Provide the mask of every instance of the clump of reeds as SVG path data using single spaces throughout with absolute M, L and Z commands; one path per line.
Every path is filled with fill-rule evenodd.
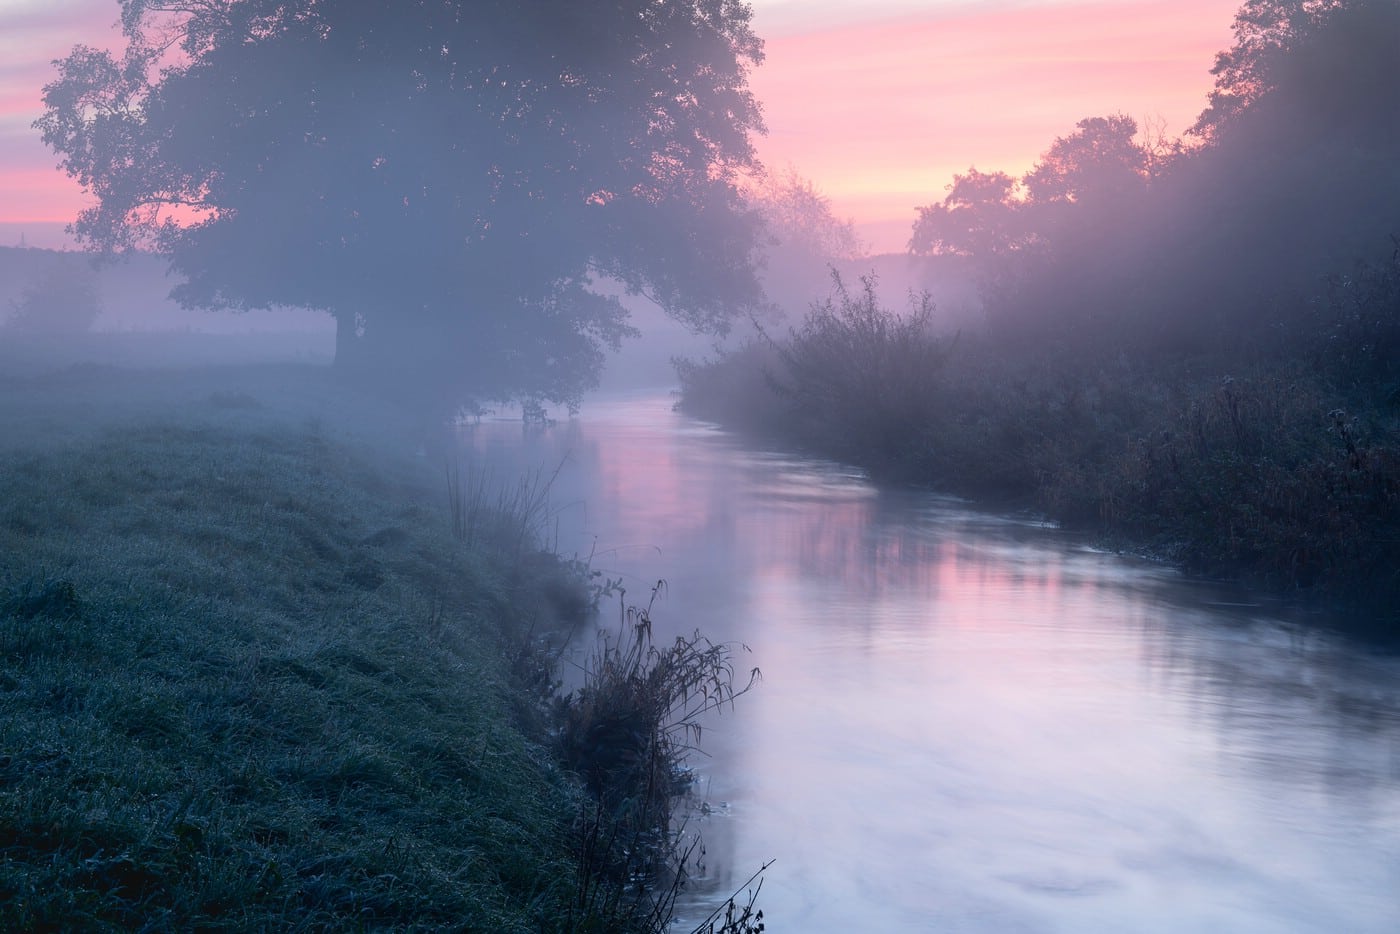
M 757 667 L 740 674 L 733 665 L 733 646 L 713 643 L 698 633 L 677 637 L 668 647 L 654 642 L 651 611 L 664 582 L 658 582 L 646 607 L 628 606 L 622 591 L 618 632 L 603 632 L 583 668 L 584 684 L 558 701 L 557 742 L 562 761 L 578 774 L 596 805 L 581 833 L 581 879 L 578 907 L 583 916 L 612 918 L 648 930 L 665 930 L 694 846 L 683 846 L 671 820 L 675 802 L 690 786 L 685 760 L 701 739 L 704 715 L 727 706 L 754 686 L 761 674 Z M 734 909 L 736 918 L 755 919 L 752 906 Z M 758 928 L 722 927 L 715 930 L 762 930 Z
M 547 475 L 542 467 L 523 474 L 512 483 L 500 483 L 489 469 L 469 466 L 465 475 L 456 460 L 447 465 L 446 474 L 449 507 L 454 537 L 470 547 L 486 544 L 502 547 L 517 557 L 530 550 L 550 545 L 550 527 L 556 517 L 550 498 L 550 491 L 563 465 L 563 460 Z

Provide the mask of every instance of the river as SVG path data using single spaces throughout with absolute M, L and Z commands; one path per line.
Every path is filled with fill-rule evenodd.
M 1400 932 L 1400 659 L 1293 622 L 1246 594 L 1185 580 L 1166 568 L 1099 551 L 1035 521 L 986 514 L 932 493 L 879 490 L 840 465 L 750 449 L 719 430 L 673 413 L 666 395 L 593 402 L 580 417 L 538 429 L 501 419 L 462 429 L 462 444 L 491 471 L 558 471 L 551 494 L 557 545 L 624 583 L 627 603 L 645 603 L 656 580 L 667 582 L 652 611 L 660 638 L 695 631 L 736 645 L 736 667 L 761 667 L 763 681 L 705 729 L 705 755 L 692 758 L 709 811 L 690 818 L 705 845 L 704 868 L 686 894 L 681 915 L 695 918 L 771 859 L 759 898 L 769 932 Z

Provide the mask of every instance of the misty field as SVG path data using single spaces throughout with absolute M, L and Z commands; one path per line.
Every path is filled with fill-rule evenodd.
M 325 368 L 260 366 L 206 372 L 122 370 L 89 365 L 5 383 L 0 419 L 0 802 L 5 860 L 0 865 L 0 926 L 10 930 L 434 928 L 531 931 L 620 925 L 621 909 L 599 910 L 610 883 L 588 876 L 576 829 L 589 811 L 586 793 L 547 746 L 544 708 L 552 683 L 531 660 L 530 636 L 575 624 L 590 602 L 580 570 L 534 547 L 454 534 L 441 467 L 414 458 L 410 436 L 369 435 L 385 416 L 369 398 L 349 396 Z

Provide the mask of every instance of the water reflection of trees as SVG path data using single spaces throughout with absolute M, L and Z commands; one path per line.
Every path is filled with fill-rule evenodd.
M 1183 699 L 1189 715 L 1210 725 L 1220 739 L 1221 767 L 1241 771 L 1267 784 L 1318 788 L 1334 798 L 1359 805 L 1375 796 L 1389 799 L 1391 808 L 1400 807 L 1400 692 L 1396 659 L 1370 654 L 1363 648 L 1314 630 L 1251 615 L 1243 609 L 1190 610 L 1164 603 L 1142 632 L 1143 665 L 1170 691 Z
M 665 577 L 688 597 L 662 614 L 681 630 L 699 626 L 725 639 L 758 580 L 794 588 L 814 588 L 841 607 L 810 618 L 825 626 L 861 628 L 870 640 L 891 635 L 880 626 L 999 628 L 1026 650 L 1098 651 L 1128 634 L 1139 648 L 1138 676 L 1144 689 L 1163 694 L 1219 737 L 1220 766 L 1272 784 L 1319 788 L 1336 798 L 1392 794 L 1400 771 L 1400 698 L 1395 687 L 1395 664 L 1309 630 L 1293 630 L 1254 607 L 1220 607 L 1250 599 L 1227 588 L 1188 582 L 1167 571 L 1088 550 L 1067 536 L 1015 519 L 973 514 L 952 501 L 905 490 L 876 492 L 840 466 L 742 450 L 721 436 L 678 432 L 665 409 L 653 405 L 648 419 L 626 410 L 616 417 L 567 422 L 523 435 L 518 425 L 483 424 L 469 441 L 482 454 L 528 468 L 568 458 L 556 492 L 571 509 L 562 524 L 584 552 L 595 539 L 603 571 L 628 575 L 634 587 Z M 884 604 L 900 607 L 897 614 L 866 612 Z

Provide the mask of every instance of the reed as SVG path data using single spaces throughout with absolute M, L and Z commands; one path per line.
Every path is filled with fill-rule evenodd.
M 558 700 L 556 746 L 562 761 L 581 778 L 595 806 L 581 828 L 582 850 L 578 907 L 583 914 L 651 931 L 667 931 L 674 906 L 697 846 L 673 820 L 676 802 L 691 787 L 686 755 L 699 748 L 706 716 L 724 710 L 755 686 L 762 674 L 756 666 L 745 673 L 735 668 L 734 653 L 748 647 L 713 643 L 698 633 L 675 638 L 668 646 L 655 644 L 652 613 L 665 582 L 657 581 L 645 606 L 628 605 L 621 590 L 617 630 L 601 632 L 583 668 L 583 686 Z M 743 925 L 758 921 L 751 903 L 747 912 L 740 906 L 715 931 L 762 930 Z

